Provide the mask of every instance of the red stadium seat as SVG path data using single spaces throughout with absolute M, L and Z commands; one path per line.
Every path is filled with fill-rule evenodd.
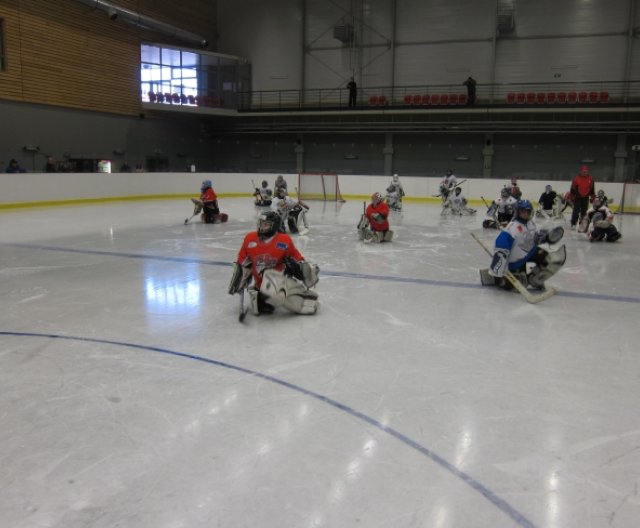
M 520 92 L 516 94 L 516 103 L 519 104 L 524 104 L 526 100 L 526 97 L 524 93 Z
M 560 104 L 565 104 L 567 101 L 567 94 L 564 92 L 559 92 L 557 95 L 557 102 Z
M 609 101 L 609 93 L 605 91 L 601 91 L 599 95 L 599 102 L 602 103 L 608 103 Z
M 435 94 L 431 95 L 431 104 L 434 105 L 439 105 L 440 103 L 440 95 L 438 94 Z
M 526 100 L 527 104 L 534 104 L 536 101 L 536 94 L 532 92 L 528 92 L 526 95 Z
M 413 102 L 413 96 L 409 94 L 406 94 L 404 97 L 404 104 L 407 105 L 411 105 Z
M 466 94 L 460 94 L 458 98 L 458 104 L 463 106 L 467 104 L 468 102 L 468 95 Z
M 369 101 L 369 105 L 372 106 L 377 106 L 378 104 L 379 99 L 377 95 L 372 95 L 374 96 L 370 96 Z
M 557 100 L 557 96 L 556 92 L 548 92 L 546 95 L 547 103 L 550 104 L 555 104 Z
M 189 105 L 194 105 L 196 104 L 195 97 L 192 95 L 188 95 L 187 97 Z
M 413 94 L 412 103 L 414 106 L 418 106 L 421 105 L 422 99 L 421 95 L 416 95 L 418 94 L 414 95 Z
M 378 99 L 378 105 L 381 106 L 387 106 L 388 102 L 386 96 L 384 95 L 380 95 Z
M 447 105 L 449 102 L 449 95 L 447 94 L 441 94 L 440 97 L 440 104 L 443 105 Z
M 547 100 L 547 94 L 543 92 L 538 92 L 536 95 L 536 103 L 539 104 L 546 104 Z
M 516 94 L 512 92 L 511 92 L 507 94 L 506 99 L 507 104 L 514 104 L 516 101 Z
M 156 102 L 157 100 L 157 96 L 154 91 L 149 91 L 148 93 L 148 97 L 150 102 Z
M 567 95 L 567 103 L 571 104 L 575 104 L 577 100 L 577 93 L 575 92 L 569 92 Z
M 588 95 L 588 102 L 592 104 L 598 103 L 599 101 L 599 93 L 597 92 L 590 92 Z
M 426 106 L 430 104 L 430 101 L 431 99 L 429 94 L 425 94 L 421 96 L 421 103 Z
M 180 103 L 180 95 L 177 93 L 173 93 L 171 97 L 172 102 L 175 103 L 175 104 Z
M 459 95 L 457 94 L 449 94 L 449 104 L 452 105 L 457 105 L 459 100 Z
M 586 92 L 579 92 L 578 97 L 578 102 L 582 104 L 584 104 L 588 102 L 588 93 Z
M 180 94 L 180 103 L 183 104 L 187 104 L 188 100 L 187 96 L 184 94 Z
M 164 98 L 167 103 L 171 103 L 172 99 L 172 94 L 168 92 L 165 92 L 164 94 Z
M 157 102 L 162 103 L 163 103 L 165 99 L 164 94 L 160 93 L 158 93 L 156 94 Z

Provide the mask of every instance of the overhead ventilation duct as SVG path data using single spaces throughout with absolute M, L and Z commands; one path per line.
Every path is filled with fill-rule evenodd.
M 74 0 L 95 9 L 99 9 L 105 12 L 111 20 L 122 20 L 138 27 L 155 31 L 162 33 L 186 42 L 194 43 L 203 48 L 207 47 L 209 43 L 206 38 L 194 33 L 190 32 L 153 18 L 130 10 L 105 0 Z

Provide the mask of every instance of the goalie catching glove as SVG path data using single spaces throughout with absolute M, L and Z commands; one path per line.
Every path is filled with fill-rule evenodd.
M 301 281 L 307 288 L 311 288 L 316 285 L 319 279 L 319 267 L 304 261 L 297 261 L 292 258 L 286 258 L 284 262 L 285 264 L 285 269 L 284 271 L 285 275 L 293 277 Z
M 554 244 L 561 240 L 564 234 L 564 228 L 561 226 L 557 226 L 550 230 L 542 229 L 536 232 L 534 240 L 536 245 L 545 243 Z

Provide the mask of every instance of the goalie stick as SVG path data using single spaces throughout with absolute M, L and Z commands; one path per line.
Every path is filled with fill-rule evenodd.
M 553 288 L 549 288 L 540 293 L 534 293 L 528 290 L 508 269 L 505 273 L 505 277 L 518 292 L 524 297 L 526 301 L 532 304 L 536 304 L 553 296 L 557 291 Z M 490 250 L 473 232 L 471 235 L 482 248 L 486 251 L 489 256 L 493 256 Z
M 198 204 L 195 204 L 194 208 L 194 212 L 192 216 L 186 219 L 185 218 L 184 225 L 187 225 L 191 219 L 201 213 L 202 209 Z
M 242 288 L 242 289 L 239 293 L 240 298 L 239 305 L 239 314 L 238 321 L 242 323 L 244 320 L 248 312 L 249 308 L 248 305 L 245 309 L 244 302 L 244 296 L 246 288 Z

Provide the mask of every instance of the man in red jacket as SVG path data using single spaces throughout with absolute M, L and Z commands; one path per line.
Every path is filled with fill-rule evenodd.
M 589 173 L 589 168 L 585 165 L 581 165 L 579 174 L 572 180 L 570 194 L 574 196 L 573 210 L 571 218 L 571 229 L 574 229 L 579 220 L 581 224 L 586 215 L 590 200 L 592 201 L 595 196 L 595 186 L 593 177 Z

